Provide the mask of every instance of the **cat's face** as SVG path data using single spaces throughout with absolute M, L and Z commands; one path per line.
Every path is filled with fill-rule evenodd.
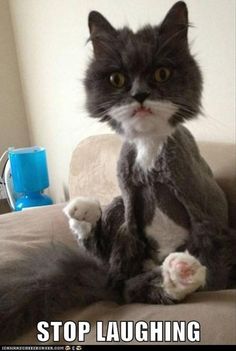
M 89 16 L 89 24 L 94 51 L 94 57 L 87 71 L 85 82 L 87 97 L 87 107 L 92 117 L 98 117 L 102 121 L 106 121 L 118 132 L 131 139 L 136 137 L 153 135 L 160 136 L 169 135 L 177 124 L 196 115 L 199 110 L 202 83 L 200 71 L 194 59 L 190 54 L 187 39 L 188 22 L 186 5 L 182 2 L 177 2 L 168 13 L 161 25 L 155 27 L 147 26 L 135 33 L 126 27 L 116 31 L 103 16 L 96 12 L 91 12 Z

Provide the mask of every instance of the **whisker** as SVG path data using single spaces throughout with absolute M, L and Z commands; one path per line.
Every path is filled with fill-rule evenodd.
M 209 119 L 209 120 L 215 122 L 213 123 L 218 124 L 219 127 L 222 127 L 226 129 L 232 128 L 232 126 L 228 124 L 224 123 L 216 118 L 209 114 L 204 111 L 202 111 L 202 117 Z

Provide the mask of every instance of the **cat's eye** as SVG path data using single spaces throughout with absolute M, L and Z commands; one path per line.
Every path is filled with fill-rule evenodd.
M 161 83 L 166 81 L 170 78 L 171 72 L 169 68 L 164 67 L 160 67 L 155 71 L 155 75 L 154 76 L 156 81 Z
M 125 82 L 125 77 L 122 73 L 118 72 L 115 72 L 110 75 L 110 82 L 114 87 L 118 88 L 122 88 L 124 86 Z

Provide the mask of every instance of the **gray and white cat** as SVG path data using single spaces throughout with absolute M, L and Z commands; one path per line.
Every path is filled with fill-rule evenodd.
M 181 122 L 195 117 L 200 110 L 202 79 L 198 65 L 190 52 L 187 38 L 188 24 L 186 3 L 178 2 L 170 10 L 162 23 L 155 27 L 147 26 L 135 33 L 127 28 L 116 30 L 99 12 L 90 12 L 89 25 L 94 52 L 94 57 L 88 68 L 85 80 L 87 95 L 87 106 L 91 115 L 107 123 L 125 139 L 118 163 L 118 177 L 122 196 L 115 198 L 105 210 L 101 209 L 98 201 L 94 199 L 76 198 L 63 209 L 69 219 L 70 227 L 80 243 L 76 251 L 57 243 L 34 249 L 19 247 L 19 258 L 0 265 L 0 342 L 12 341 L 30 327 L 35 327 L 40 320 L 51 321 L 59 313 L 77 305 L 84 305 L 101 300 L 113 300 L 119 302 L 141 302 L 163 304 L 176 303 L 198 288 L 213 289 L 227 288 L 232 284 L 231 275 L 235 264 L 236 240 L 235 232 L 228 227 L 227 204 L 224 194 L 215 181 L 209 168 L 200 155 L 195 140 Z
M 221 228 L 228 227 L 227 206 L 224 194 L 213 179 L 211 172 L 205 162 L 200 156 L 195 142 L 190 134 L 180 123 L 195 117 L 200 110 L 202 79 L 199 68 L 189 49 L 187 34 L 189 28 L 187 9 L 184 2 L 178 2 L 170 10 L 161 24 L 156 27 L 147 26 L 135 33 L 128 28 L 117 30 L 98 12 L 91 12 L 89 16 L 89 25 L 94 52 L 94 57 L 87 71 L 85 82 L 87 94 L 87 106 L 91 116 L 107 122 L 124 140 L 118 164 L 118 179 L 122 195 L 114 200 L 103 212 L 97 200 L 82 198 L 74 199 L 64 210 L 69 219 L 69 223 L 80 244 L 109 264 L 110 283 L 123 292 L 126 302 L 169 303 L 181 300 L 190 293 L 200 288 L 211 289 L 227 288 L 229 274 L 228 263 L 232 254 Z M 220 268 L 216 260 L 217 245 L 225 249 Z M 208 188 L 196 188 L 200 177 L 202 182 L 210 184 Z M 196 185 L 189 190 L 188 178 Z

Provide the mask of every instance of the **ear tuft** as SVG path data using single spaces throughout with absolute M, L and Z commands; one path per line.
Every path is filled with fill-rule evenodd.
M 186 4 L 182 1 L 178 1 L 178 2 L 174 4 L 167 14 L 160 27 L 160 31 L 162 34 L 162 31 L 166 35 L 170 37 L 176 34 L 183 38 L 183 37 L 187 38 L 187 32 L 189 24 L 188 21 L 188 10 Z
M 115 32 L 115 30 L 112 26 L 106 19 L 104 16 L 97 11 L 92 11 L 89 13 L 88 20 L 88 24 L 90 32 L 90 34 L 94 34 L 94 33 L 103 31 L 108 32 Z
M 92 11 L 89 13 L 88 20 L 88 24 L 90 32 L 90 40 L 92 41 L 94 52 L 95 57 L 98 57 L 109 51 L 109 46 L 116 36 L 117 32 L 116 31 L 103 15 L 96 11 Z

